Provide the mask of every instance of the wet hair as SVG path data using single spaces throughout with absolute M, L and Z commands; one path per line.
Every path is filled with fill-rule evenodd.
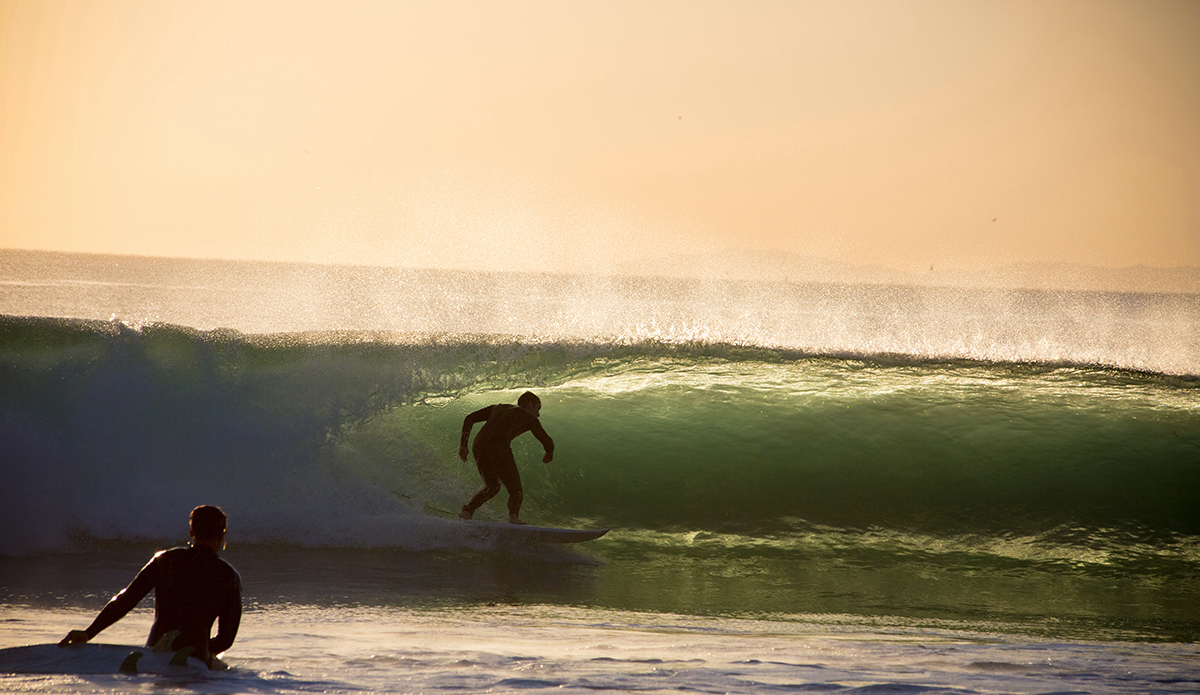
M 529 390 L 520 395 L 517 401 L 518 405 L 522 407 L 528 408 L 536 406 L 540 407 L 541 403 L 539 397 Z
M 203 505 L 193 509 L 190 515 L 190 524 L 193 535 L 197 540 L 206 541 L 216 540 L 225 532 L 226 528 L 227 517 L 219 507 Z

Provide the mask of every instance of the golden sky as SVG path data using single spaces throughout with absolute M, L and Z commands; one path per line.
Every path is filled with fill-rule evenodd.
M 1069 262 L 1111 267 L 1200 265 L 1200 2 L 1073 1 L 587 2 L 418 2 L 0 0 L 0 248 L 445 267 L 607 272 L 639 259 L 736 249 L 811 256 L 908 270 L 1031 262 Z

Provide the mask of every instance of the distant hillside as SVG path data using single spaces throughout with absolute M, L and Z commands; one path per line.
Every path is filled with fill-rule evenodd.
M 877 265 L 855 265 L 818 257 L 776 252 L 733 250 L 719 254 L 676 254 L 624 265 L 620 270 L 624 274 L 670 277 L 694 277 L 770 281 L 987 287 L 1100 291 L 1154 292 L 1200 294 L 1200 267 L 1153 268 L 1142 266 L 1106 268 L 1072 264 L 1013 264 L 969 270 L 932 268 L 927 272 L 913 273 Z
M 1200 294 L 1200 267 L 1153 268 L 1142 266 L 1107 268 L 1068 264 L 1014 264 L 969 270 L 932 268 L 915 274 L 879 265 L 855 265 L 825 258 L 778 252 L 734 250 L 719 254 L 678 254 L 629 263 L 613 269 L 617 275 L 778 282 L 1016 288 L 1066 290 Z M 153 267 L 163 274 L 177 273 L 187 277 L 203 268 L 296 268 L 320 264 L 82 254 L 0 248 L 0 281 L 18 281 L 32 277 L 44 278 L 48 272 L 53 278 L 95 281 L 95 276 L 79 277 L 72 276 L 72 259 L 110 258 L 114 270 L 127 258 L 141 267 Z M 97 267 L 91 263 L 89 273 Z
M 1105 291 L 1200 294 L 1200 268 L 1184 266 L 1168 268 L 1152 268 L 1144 266 L 1133 266 L 1122 268 L 1107 268 L 1070 264 L 1011 264 L 969 273 L 959 273 L 959 277 L 950 274 L 945 284 L 968 286 L 986 286 Z
M 915 281 L 911 275 L 902 271 L 876 265 L 858 266 L 824 258 L 778 252 L 731 250 L 720 254 L 677 254 L 626 264 L 619 269 L 624 274 L 669 277 L 700 277 L 716 279 L 735 279 L 769 281 L 820 282 L 837 282 L 879 284 L 910 284 Z

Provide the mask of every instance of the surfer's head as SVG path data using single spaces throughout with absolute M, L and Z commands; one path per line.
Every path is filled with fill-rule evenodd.
M 226 530 L 227 517 L 219 507 L 206 505 L 202 505 L 193 509 L 190 515 L 190 535 L 198 541 L 207 542 L 219 542 L 223 537 Z
M 536 415 L 540 413 L 541 402 L 538 396 L 530 391 L 526 391 L 518 398 L 517 405 L 531 412 Z

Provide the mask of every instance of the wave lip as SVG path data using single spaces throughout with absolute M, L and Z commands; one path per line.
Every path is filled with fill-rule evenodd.
M 252 334 L 322 332 L 381 332 L 428 335 L 503 335 L 554 342 L 697 343 L 750 346 L 831 355 L 901 355 L 930 359 L 967 359 L 979 361 L 1090 365 L 1200 377 L 1200 293 L 1117 292 L 772 281 L 679 279 L 469 272 L 10 252 L 1 251 L 0 314 L 117 320 L 132 326 L 166 323 L 204 330 L 226 328 Z

